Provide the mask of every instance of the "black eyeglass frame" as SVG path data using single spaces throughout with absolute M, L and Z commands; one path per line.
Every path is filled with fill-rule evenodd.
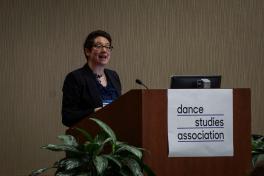
M 111 51 L 115 48 L 112 46 L 106 46 L 99 44 L 94 44 L 93 47 L 95 47 L 97 49 L 103 50 L 101 49 L 105 48 L 109 51 Z

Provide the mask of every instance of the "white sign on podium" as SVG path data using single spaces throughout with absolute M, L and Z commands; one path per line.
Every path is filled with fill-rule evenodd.
M 168 89 L 168 130 L 169 152 L 169 157 L 197 157 L 220 156 L 233 156 L 233 89 Z

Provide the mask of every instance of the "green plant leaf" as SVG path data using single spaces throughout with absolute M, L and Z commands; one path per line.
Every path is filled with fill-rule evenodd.
M 100 175 L 104 172 L 108 165 L 108 161 L 105 157 L 101 156 L 96 156 L 93 161 L 95 168 L 96 166 L 97 174 Z
M 112 162 L 120 168 L 122 167 L 121 161 L 120 163 L 114 156 L 108 155 L 103 155 L 104 157 L 108 159 L 108 160 Z
M 259 154 L 256 161 L 256 164 L 259 162 L 264 160 L 264 153 L 260 154 Z
M 77 169 L 73 170 L 68 170 L 64 171 L 66 170 L 56 172 L 55 175 L 56 176 L 93 176 L 92 173 L 91 173 L 87 171 L 81 171 Z
M 106 124 L 100 120 L 99 119 L 91 118 L 89 119 L 92 120 L 98 124 L 109 136 L 113 141 L 114 145 L 116 143 L 117 139 L 115 134 L 111 128 Z
M 106 140 L 104 139 L 110 138 L 108 134 L 106 132 L 102 131 L 98 133 L 95 137 L 93 142 L 96 143 L 100 144 L 104 142 Z
M 127 166 L 133 174 L 133 176 L 143 176 L 142 170 L 141 167 L 137 161 L 131 158 L 126 158 L 122 160 L 123 164 Z
M 142 162 L 143 168 L 143 169 L 148 176 L 156 176 L 152 169 L 147 165 L 143 163 Z
M 82 153 L 74 147 L 73 146 L 61 145 L 49 144 L 45 146 L 42 146 L 43 149 L 47 149 L 53 151 L 69 151 L 71 152 Z
M 101 144 L 97 144 L 100 146 L 96 152 L 96 155 L 98 155 L 103 151 L 104 147 L 108 142 L 112 141 L 112 139 L 110 138 L 105 139 Z
M 260 135 L 257 135 L 253 134 L 251 139 L 252 147 L 252 163 L 253 167 L 255 167 L 259 161 L 264 160 L 264 136 Z
M 255 167 L 258 156 L 259 155 L 253 155 L 252 158 L 252 163 L 253 167 Z
M 125 144 L 122 144 L 116 151 L 116 153 L 118 153 L 126 151 L 131 153 L 140 159 L 142 158 L 142 151 L 136 147 Z
M 78 176 L 92 176 L 92 174 L 90 173 L 79 173 Z
M 86 141 L 88 141 L 92 142 L 93 140 L 93 139 L 92 135 L 85 130 L 81 128 L 73 128 L 75 129 L 84 135 Z
M 99 144 L 95 143 L 86 143 L 84 144 L 85 148 L 85 152 L 90 154 L 91 156 L 96 155 L 98 150 L 99 150 L 101 146 Z
M 60 166 L 58 167 L 62 167 L 66 169 L 64 170 L 71 170 L 79 167 L 83 165 L 82 161 L 80 159 L 74 158 L 68 158 L 64 159 L 60 161 L 59 161 L 58 165 Z
M 76 176 L 77 174 L 77 172 L 71 172 L 73 171 L 69 172 L 65 171 L 64 172 L 60 172 L 56 173 L 56 175 L 54 176 Z
M 77 141 L 76 141 L 75 137 L 74 137 L 70 135 L 59 135 L 58 138 L 62 141 L 64 145 L 67 145 L 77 147 L 78 145 Z
M 116 141 L 116 145 L 118 146 L 127 145 L 127 143 L 119 141 Z
M 102 152 L 105 145 L 107 143 L 113 139 L 110 138 L 108 138 L 103 141 L 99 141 L 99 142 L 95 140 L 94 139 L 93 143 L 89 143 L 89 142 L 84 144 L 86 154 L 87 153 L 91 153 L 93 155 L 98 155 Z
M 118 173 L 122 176 L 131 176 L 131 172 L 126 171 L 128 170 L 123 169 Z
M 90 173 L 78 173 L 78 175 L 76 176 L 92 176 L 92 174 Z
M 256 150 L 261 151 L 262 151 L 263 154 L 264 150 L 264 137 L 260 135 L 257 136 L 259 137 L 252 137 L 252 151 L 258 151 Z
M 36 176 L 52 168 L 48 167 L 47 168 L 43 168 L 35 170 L 33 170 L 29 176 Z

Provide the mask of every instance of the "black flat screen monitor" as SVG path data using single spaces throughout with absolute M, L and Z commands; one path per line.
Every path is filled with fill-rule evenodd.
M 171 83 L 170 88 L 173 89 L 191 89 L 208 88 L 208 83 L 209 81 L 209 88 L 220 88 L 221 80 L 221 76 L 219 75 L 213 76 L 209 76 L 203 75 L 205 76 L 199 75 L 175 75 L 171 77 Z M 207 86 L 205 86 L 206 84 Z

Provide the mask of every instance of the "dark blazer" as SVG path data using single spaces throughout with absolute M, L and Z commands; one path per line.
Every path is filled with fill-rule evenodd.
M 62 113 L 62 123 L 68 127 L 73 125 L 77 122 L 93 113 L 95 108 L 102 107 L 102 102 L 100 94 L 96 84 L 96 79 L 92 71 L 87 64 L 81 68 L 74 71 L 68 74 L 65 79 L 63 87 Z M 119 77 L 117 73 L 113 70 L 105 69 L 105 73 L 108 79 L 112 84 L 117 91 L 119 97 L 121 94 L 121 85 Z

